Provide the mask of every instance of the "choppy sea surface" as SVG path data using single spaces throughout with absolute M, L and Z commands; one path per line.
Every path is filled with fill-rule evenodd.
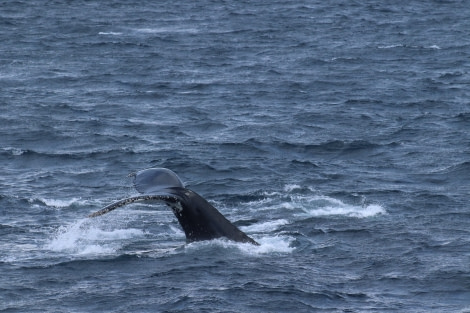
M 0 312 L 470 312 L 470 7 L 467 1 L 121 1 L 0 1 Z M 176 172 L 189 188 L 201 194 L 235 224 L 260 243 L 260 247 L 218 240 L 187 244 L 176 218 L 165 205 L 134 204 L 92 220 L 85 216 L 118 199 L 136 194 L 128 174 L 148 167 L 166 167 Z

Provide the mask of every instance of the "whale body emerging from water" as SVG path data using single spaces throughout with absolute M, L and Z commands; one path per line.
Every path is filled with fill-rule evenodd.
M 172 210 L 178 220 L 184 231 L 188 242 L 208 240 L 224 237 L 237 242 L 248 243 L 259 245 L 257 242 L 240 230 L 228 220 L 213 206 L 202 197 L 192 190 L 185 188 L 179 177 L 171 170 L 164 168 L 150 168 L 136 173 L 134 177 L 134 186 L 141 195 L 123 199 L 113 203 L 94 213 L 89 215 L 89 217 L 96 217 L 107 213 L 115 209 L 134 202 L 142 202 L 157 201 L 166 203 Z

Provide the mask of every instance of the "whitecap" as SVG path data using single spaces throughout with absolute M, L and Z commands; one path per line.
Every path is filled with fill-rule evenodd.
M 247 244 L 239 245 L 238 248 L 243 252 L 247 254 L 254 255 L 261 255 L 275 253 L 291 253 L 296 249 L 292 245 L 294 238 L 287 236 L 265 236 L 267 237 L 256 238 L 256 241 L 261 245 L 257 246 L 253 246 L 252 244 Z
M 276 230 L 281 226 L 285 225 L 289 223 L 287 220 L 283 219 L 278 219 L 280 220 L 274 220 L 261 223 L 255 224 L 248 226 L 244 226 L 240 228 L 245 232 L 250 233 L 263 233 L 270 232 Z
M 142 237 L 146 234 L 141 230 L 132 228 L 128 229 L 113 229 L 107 230 L 92 222 L 88 219 L 83 219 L 68 226 L 63 226 L 59 228 L 54 236 L 44 248 L 56 252 L 63 252 L 80 255 L 93 254 L 108 254 L 116 252 L 124 244 L 123 240 Z
M 97 33 L 100 35 L 117 36 L 122 35 L 122 33 L 120 32 L 101 32 Z
M 43 203 L 47 206 L 49 207 L 60 208 L 68 207 L 75 203 L 80 202 L 81 200 L 81 198 L 73 198 L 66 200 L 57 199 L 39 198 L 38 200 Z
M 301 189 L 301 186 L 296 184 L 286 184 L 288 185 L 284 186 L 284 191 L 287 192 L 291 192 L 297 189 Z
M 195 28 L 191 28 L 173 27 L 161 27 L 159 28 L 143 28 L 137 29 L 137 32 L 148 34 L 160 34 L 173 33 L 194 34 L 199 33 L 199 30 Z
M 20 156 L 26 152 L 28 151 L 24 150 L 23 150 L 19 148 L 11 147 L 6 147 L 1 149 L 5 151 L 8 153 L 9 153 L 14 156 Z
M 259 247 L 250 243 L 241 243 L 228 240 L 223 238 L 205 241 L 201 241 L 190 243 L 185 246 L 185 250 L 189 252 L 208 248 L 221 247 L 225 249 L 236 249 L 245 254 L 255 256 L 276 253 L 290 253 L 296 249 L 292 245 L 294 238 L 287 236 L 265 236 L 267 237 L 255 238 L 255 240 L 259 243 Z
M 258 211 L 269 211 L 273 212 L 290 210 L 294 213 L 299 211 L 304 212 L 296 215 L 320 216 L 341 215 L 352 217 L 364 218 L 387 213 L 384 207 L 380 204 L 366 203 L 364 198 L 360 204 L 350 204 L 346 203 L 341 200 L 328 196 L 320 195 L 311 188 L 305 187 L 300 187 L 297 185 L 286 185 L 283 189 L 292 191 L 281 193 L 265 193 L 265 199 L 247 203 L 246 206 L 251 207 L 256 206 Z M 249 231 L 259 231 L 255 229 L 260 225 L 243 228 Z
M 390 45 L 383 45 L 376 47 L 379 49 L 389 49 L 401 47 L 405 47 L 404 46 L 403 44 L 392 44 Z
M 325 216 L 342 215 L 351 217 L 362 218 L 370 217 L 381 214 L 386 214 L 386 210 L 382 206 L 377 204 L 357 205 L 347 204 L 338 199 L 325 196 L 316 196 L 308 199 L 299 205 L 302 210 L 309 216 Z

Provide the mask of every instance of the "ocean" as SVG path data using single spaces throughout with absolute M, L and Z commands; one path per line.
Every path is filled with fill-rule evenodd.
M 0 215 L 0 312 L 470 312 L 470 7 L 467 1 L 306 1 L 122 1 L 31 1 L 1 1 L 0 12 Z M 88 215 L 114 201 L 137 194 L 129 174 L 151 167 L 165 167 L 177 173 L 187 187 L 204 197 L 237 226 L 260 243 L 260 247 L 221 239 L 189 243 L 171 210 L 163 204 L 132 204 L 91 220 Z

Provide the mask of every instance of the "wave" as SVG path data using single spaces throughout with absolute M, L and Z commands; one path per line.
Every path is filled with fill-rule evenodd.
M 207 241 L 196 242 L 185 244 L 181 230 L 171 229 L 169 230 L 178 233 L 178 243 L 175 247 L 175 240 L 165 242 L 159 241 L 157 245 L 146 243 L 146 249 L 137 248 L 133 251 L 128 250 L 124 251 L 123 248 L 133 242 L 141 240 L 149 234 L 146 231 L 134 228 L 120 228 L 108 229 L 102 224 L 93 222 L 95 220 L 83 219 L 69 225 L 59 227 L 56 232 L 50 240 L 44 247 L 45 250 L 74 258 L 93 258 L 106 256 L 135 255 L 154 257 L 159 257 L 166 254 L 183 252 L 190 253 L 196 249 L 200 254 L 200 250 L 219 248 L 230 249 L 235 249 L 244 254 L 255 255 L 261 255 L 269 253 L 290 253 L 295 249 L 292 245 L 294 239 L 288 236 L 265 234 L 255 238 L 261 246 L 254 246 L 250 244 L 233 242 L 223 238 Z M 271 223 L 263 223 L 255 226 L 244 227 L 249 230 L 266 232 L 274 229 L 279 225 L 287 224 L 287 221 L 278 221 Z M 184 249 L 180 250 L 178 249 L 184 244 Z M 175 233 L 170 235 L 175 238 Z
M 379 204 L 358 205 L 349 204 L 337 199 L 325 196 L 318 196 L 309 198 L 299 199 L 300 206 L 307 216 L 311 217 L 324 216 L 343 216 L 359 218 L 365 218 L 375 216 L 381 214 L 385 214 L 386 210 Z
M 462 188 L 468 188 L 468 174 L 470 171 L 470 162 L 468 161 L 452 165 L 448 167 L 436 170 L 432 172 L 421 175 L 425 181 L 430 183 L 449 186 L 454 186 L 458 189 Z
M 128 239 L 141 238 L 146 234 L 143 230 L 131 228 L 115 229 L 104 229 L 93 220 L 87 219 L 82 219 L 68 226 L 61 226 L 50 241 L 44 248 L 56 252 L 63 252 L 68 254 L 81 255 L 107 255 L 115 253 L 123 246 L 124 240 Z
M 343 153 L 353 151 L 368 149 L 372 149 L 377 148 L 383 145 L 372 142 L 363 140 L 354 140 L 350 141 L 342 140 L 332 140 L 317 144 L 312 144 L 298 143 L 275 141 L 269 144 L 259 142 L 254 139 L 250 140 L 245 143 L 248 144 L 255 144 L 261 146 L 261 147 L 269 145 L 276 147 L 280 150 L 291 151 L 302 153 L 306 153 L 339 152 Z
M 201 30 L 195 27 L 173 26 L 175 27 L 169 27 L 147 28 L 142 28 L 136 29 L 137 34 L 138 33 L 147 34 L 197 34 L 201 32 Z
M 290 253 L 296 249 L 296 237 L 299 233 L 291 230 L 299 228 L 297 223 L 316 217 L 333 216 L 341 216 L 349 218 L 368 218 L 382 214 L 387 214 L 385 208 L 378 204 L 350 204 L 338 199 L 316 193 L 313 188 L 302 187 L 298 184 L 286 184 L 281 191 L 267 192 L 262 192 L 256 197 L 243 198 L 244 203 L 238 202 L 237 206 L 246 208 L 252 218 L 251 222 L 238 226 L 260 243 L 260 247 L 233 242 L 223 239 L 187 244 L 184 250 L 190 252 L 194 249 L 207 249 L 217 247 L 235 249 L 245 254 L 252 255 L 260 255 L 272 253 Z M 43 246 L 45 250 L 58 255 L 66 255 L 73 258 L 92 258 L 125 254 L 137 254 L 158 257 L 171 251 L 175 252 L 175 243 L 179 247 L 184 244 L 184 235 L 180 229 L 171 224 L 173 217 L 170 213 L 165 218 L 165 226 L 158 224 L 151 217 L 143 223 L 138 221 L 143 219 L 142 215 L 155 214 L 154 212 L 136 211 L 130 214 L 124 210 L 113 218 L 101 219 L 81 219 L 66 226 L 60 226 Z M 79 198 L 75 198 L 67 200 L 41 198 L 36 200 L 50 207 L 62 208 L 86 201 Z M 240 212 L 232 210 L 232 215 Z M 228 216 L 232 220 L 237 220 L 232 216 Z M 152 226 L 156 228 L 149 231 Z
M 13 147 L 6 147 L 1 149 L 4 152 L 0 154 L 4 154 L 14 156 L 18 156 L 22 155 L 29 150 L 24 150 L 19 148 Z
M 38 201 L 49 207 L 60 208 L 64 208 L 69 207 L 75 204 L 83 204 L 87 202 L 85 201 L 80 198 L 73 198 L 66 200 L 58 199 L 38 198 L 37 201 Z M 32 199 L 29 201 L 33 202 L 36 202 L 36 199 Z
M 107 156 L 114 153 L 125 154 L 137 154 L 143 152 L 150 152 L 150 148 L 146 147 L 144 148 L 134 147 L 136 148 L 123 147 L 119 147 L 104 149 L 95 148 L 75 150 L 73 149 L 66 150 L 42 151 L 34 149 L 25 149 L 15 148 L 5 148 L 0 151 L 0 155 L 2 154 L 15 157 L 19 156 L 26 157 L 35 157 L 58 158 L 77 159 L 81 159 L 87 157 L 92 157 Z
M 333 197 L 322 195 L 317 193 L 314 188 L 301 186 L 296 184 L 288 184 L 284 186 L 283 192 L 261 192 L 261 199 L 256 199 L 244 204 L 244 206 L 253 207 L 257 207 L 257 210 L 264 211 L 270 211 L 275 212 L 277 211 L 288 210 L 292 211 L 294 215 L 311 217 L 322 216 L 343 216 L 359 218 L 365 218 L 387 213 L 383 205 L 366 203 L 365 199 L 361 199 L 361 204 L 355 204 L 347 203 L 339 199 Z
M 274 231 L 278 229 L 280 226 L 285 225 L 289 223 L 286 219 L 280 219 L 278 220 L 274 220 L 255 224 L 248 226 L 239 227 L 245 232 L 250 233 L 269 233 Z
M 110 31 L 108 32 L 101 32 L 97 33 L 100 35 L 107 36 L 119 36 L 124 34 L 121 32 L 114 32 Z
M 214 248 L 233 249 L 237 250 L 243 254 L 254 256 L 261 256 L 274 253 L 291 253 L 296 249 L 292 245 L 294 238 L 287 236 L 264 236 L 259 238 L 255 238 L 260 245 L 259 246 L 255 246 L 249 243 L 240 243 L 231 241 L 224 239 L 216 239 L 208 241 L 203 241 L 190 243 L 185 246 L 185 251 L 190 253 L 194 251 L 201 252 L 199 251 L 208 249 L 213 250 Z
M 470 120 L 470 112 L 464 112 L 457 114 L 454 118 L 459 122 L 463 123 L 468 123 Z M 466 125 L 468 124 L 464 124 Z
M 377 49 L 392 49 L 396 48 L 415 49 L 422 49 L 439 50 L 442 48 L 441 47 L 435 44 L 434 45 L 424 46 L 413 45 L 401 44 L 391 44 L 387 45 L 381 45 L 377 46 Z

